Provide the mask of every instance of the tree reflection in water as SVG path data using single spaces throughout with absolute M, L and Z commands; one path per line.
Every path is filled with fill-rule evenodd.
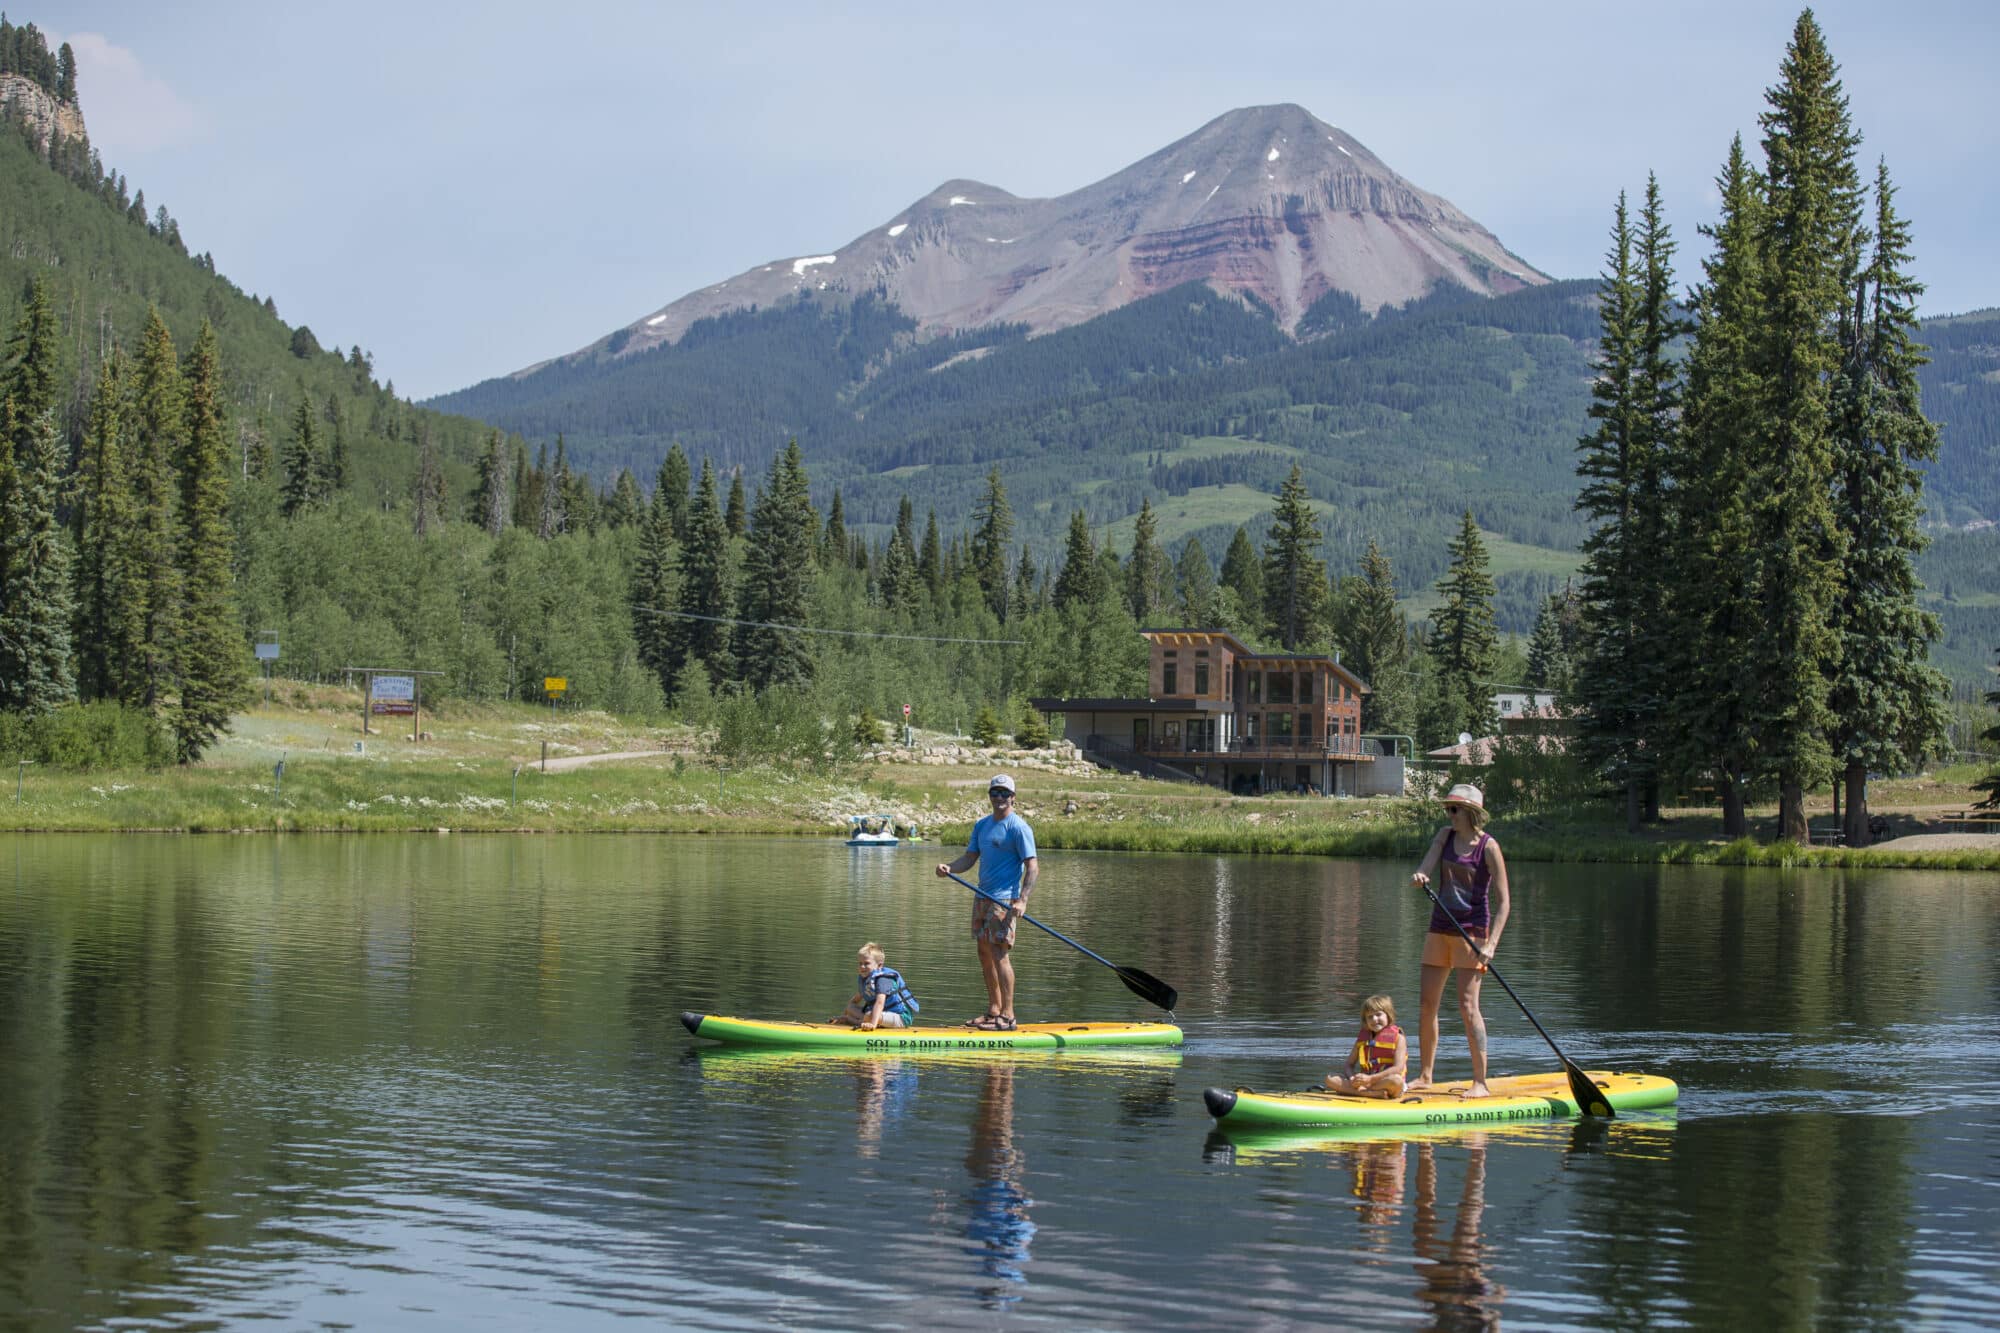
M 966 1231 L 986 1283 L 977 1289 L 982 1305 L 1003 1309 L 1018 1300 L 1027 1279 L 1023 1269 L 1036 1228 L 1028 1216 L 1031 1201 L 1021 1183 L 1026 1170 L 1025 1154 L 1015 1145 L 1013 1131 L 1013 1067 L 999 1062 L 986 1069 L 965 1164 L 972 1183 L 967 1196 L 970 1208 Z
M 1484 1266 L 1485 1252 L 1480 1226 L 1484 1203 L 1486 1144 L 1485 1135 L 1467 1135 L 1461 1142 L 1466 1151 L 1465 1177 L 1457 1209 L 1448 1234 L 1442 1231 L 1436 1203 L 1438 1169 L 1435 1145 L 1425 1142 L 1417 1144 L 1413 1248 L 1417 1257 L 1416 1270 L 1422 1281 L 1416 1296 L 1430 1314 L 1433 1327 L 1441 1329 L 1497 1329 L 1506 1290 L 1487 1277 Z

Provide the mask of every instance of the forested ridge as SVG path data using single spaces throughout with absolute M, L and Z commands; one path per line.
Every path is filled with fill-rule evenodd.
M 438 670 L 443 694 L 534 698 L 543 675 L 567 675 L 573 702 L 644 712 L 673 707 L 730 735 L 753 705 L 804 755 L 824 749 L 815 719 L 916 708 L 920 722 L 969 725 L 983 708 L 1032 731 L 1026 696 L 1123 692 L 1142 680 L 1141 623 L 1220 624 L 1253 643 L 1343 650 L 1377 685 L 1368 725 L 1434 742 L 1478 725 L 1477 682 L 1557 679 L 1569 642 L 1535 656 L 1487 635 L 1570 624 L 1575 600 L 1561 597 L 1589 527 L 1573 506 L 1600 329 L 1599 283 L 1560 283 L 1494 300 L 1440 294 L 1368 321 L 1336 301 L 1314 316 L 1323 336 L 1295 343 L 1254 308 L 1191 285 L 1042 339 L 1007 327 L 924 341 L 883 301 L 803 302 L 704 322 L 678 346 L 623 359 L 560 363 L 440 401 L 489 416 L 517 434 L 400 400 L 361 348 L 331 349 L 226 278 L 85 146 L 0 133 L 0 326 L 12 331 L 4 369 L 20 403 L 5 477 L 13 533 L 33 531 L 42 554 L 0 568 L 0 599 L 69 635 L 40 649 L 50 685 L 28 707 L 75 698 L 122 701 L 172 720 L 188 710 L 190 649 L 180 613 L 225 565 L 236 661 L 247 676 L 252 637 L 277 635 L 285 672 L 322 679 L 356 664 Z M 1947 348 L 1921 374 L 1945 441 L 1926 498 L 1955 527 L 1921 556 L 1943 574 L 1924 596 L 1946 614 L 1940 660 L 1977 680 L 1996 636 L 1995 532 L 1975 529 L 1992 484 L 1992 367 L 2000 314 L 1940 321 Z M 130 485 L 177 496 L 157 517 L 159 604 L 175 610 L 152 645 L 162 668 L 144 687 L 106 678 L 89 657 L 95 550 L 85 483 L 114 466 Z M 68 581 L 73 603 L 57 617 L 25 592 Z M 201 518 L 200 494 L 225 499 L 226 533 Z M 44 399 L 54 447 L 30 440 Z M 782 626 L 904 637 L 807 636 Z M 194 454 L 227 466 L 190 473 Z

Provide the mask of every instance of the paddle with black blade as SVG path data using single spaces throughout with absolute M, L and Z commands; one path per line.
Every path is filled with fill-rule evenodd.
M 1022 919 L 1115 972 L 1123 984 L 1136 995 L 1172 1015 L 1177 1002 L 1177 991 L 1171 986 L 1143 971 L 1118 965 L 1024 912 Z M 948 876 L 980 898 L 1004 906 L 1008 904 L 983 892 L 974 885 L 954 874 Z
M 1609 1119 L 1617 1117 L 1603 1092 L 1576 1063 L 1567 1057 L 1540 1022 L 1488 959 L 1484 969 L 1498 981 L 1551 1048 L 1564 1069 L 1572 1095 L 1582 1115 Z M 1417 881 L 1438 910 L 1452 925 L 1476 956 L 1480 953 L 1479 946 L 1432 892 L 1428 884 Z

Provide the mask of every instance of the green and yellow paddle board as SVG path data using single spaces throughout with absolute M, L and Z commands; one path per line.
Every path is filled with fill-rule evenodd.
M 1317 1090 L 1263 1093 L 1248 1089 L 1208 1088 L 1202 1095 L 1209 1111 L 1223 1126 L 1361 1126 L 1365 1125 L 1464 1126 L 1579 1115 L 1563 1070 L 1546 1073 L 1489 1078 L 1490 1097 L 1466 1098 L 1469 1081 L 1444 1084 L 1394 1100 L 1358 1097 Z M 1641 1110 L 1675 1105 L 1679 1088 L 1670 1078 L 1641 1074 L 1586 1071 L 1588 1078 L 1602 1089 L 1613 1111 Z
M 902 1055 L 1080 1049 L 1123 1046 L 1178 1046 L 1182 1040 L 1182 1030 L 1171 1024 L 1135 1022 L 1024 1022 L 1011 1032 L 994 1032 L 965 1027 L 935 1026 L 864 1031 L 838 1024 L 762 1020 L 684 1012 L 681 1021 L 695 1036 L 731 1045 L 802 1050 L 807 1049 Z

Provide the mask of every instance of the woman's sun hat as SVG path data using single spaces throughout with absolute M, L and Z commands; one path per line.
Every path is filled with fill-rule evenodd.
M 1482 815 L 1487 813 L 1483 804 L 1483 793 L 1478 787 L 1468 784 L 1459 784 L 1452 787 L 1443 798 L 1443 803 L 1448 806 L 1454 804 L 1463 805 Z

